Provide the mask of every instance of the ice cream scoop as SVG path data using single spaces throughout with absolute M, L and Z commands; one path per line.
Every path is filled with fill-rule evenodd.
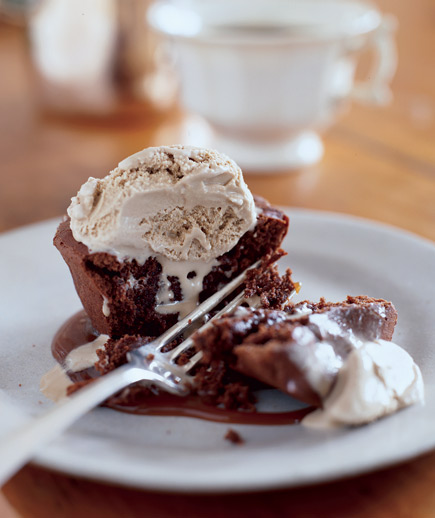
M 106 252 L 117 256 L 119 260 L 133 259 L 142 264 L 149 256 L 158 254 L 172 261 L 201 261 L 208 262 L 230 250 L 245 232 L 254 227 L 256 220 L 256 214 L 254 200 L 244 181 L 240 168 L 228 157 L 215 151 L 189 146 L 150 147 L 125 159 L 109 175 L 102 179 L 89 178 L 72 201 L 68 211 L 72 233 L 76 240 L 86 245 L 91 252 Z

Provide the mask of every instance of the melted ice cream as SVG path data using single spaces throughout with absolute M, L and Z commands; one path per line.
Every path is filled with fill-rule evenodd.
M 393 343 L 379 339 L 363 343 L 360 347 L 354 349 L 349 355 L 339 373 L 334 387 L 329 395 L 324 399 L 323 408 L 318 410 L 304 418 L 303 425 L 322 428 L 356 425 L 367 423 L 392 413 L 404 407 L 417 403 L 424 403 L 424 389 L 422 377 L 420 370 L 411 357 L 405 350 Z

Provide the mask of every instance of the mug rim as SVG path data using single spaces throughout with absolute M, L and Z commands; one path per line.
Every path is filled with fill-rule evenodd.
M 371 1 L 361 0 L 219 0 L 219 11 L 212 12 L 216 5 L 215 0 L 158 0 L 150 8 L 147 14 L 147 20 L 151 27 L 158 32 L 174 39 L 220 45 L 270 45 L 294 43 L 304 43 L 345 39 L 367 34 L 377 29 L 381 25 L 382 15 Z M 221 33 L 215 30 L 218 25 L 216 14 L 221 13 L 224 1 L 230 8 L 256 5 L 263 9 L 267 6 L 274 2 L 275 6 L 283 8 L 290 14 L 289 7 L 293 8 L 291 15 L 295 14 L 294 8 L 298 7 L 300 16 L 314 14 L 317 20 L 306 19 L 308 23 L 299 23 L 296 16 L 292 24 L 281 21 L 280 27 L 271 27 L 268 32 L 265 22 L 266 31 L 259 37 L 255 32 L 255 26 L 247 24 L 245 32 L 243 25 L 233 26 L 235 30 Z M 335 16 L 325 21 L 322 17 L 322 10 L 333 8 L 347 10 L 347 15 L 351 22 L 347 26 Z M 215 15 L 211 24 L 204 22 L 206 8 L 211 9 L 211 16 Z M 253 10 L 243 13 L 244 18 L 247 12 L 249 17 Z M 227 27 L 232 28 L 230 23 Z

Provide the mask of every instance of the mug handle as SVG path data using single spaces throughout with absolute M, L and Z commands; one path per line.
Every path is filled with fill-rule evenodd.
M 369 74 L 369 78 L 365 81 L 360 81 L 356 82 L 350 94 L 351 99 L 367 104 L 378 105 L 384 105 L 388 103 L 392 100 L 392 93 L 389 85 L 397 69 L 397 53 L 394 35 L 397 25 L 396 19 L 390 15 L 384 15 L 380 25 L 372 34 L 368 44 L 369 46 L 373 47 L 375 54 L 375 61 Z

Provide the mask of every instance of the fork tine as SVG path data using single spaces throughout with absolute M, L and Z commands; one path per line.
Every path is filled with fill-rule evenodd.
M 247 272 L 258 267 L 261 263 L 261 261 L 257 261 L 238 276 L 198 306 L 188 315 L 173 326 L 153 341 L 153 345 L 158 352 L 166 345 L 175 339 L 193 323 L 201 317 L 208 313 L 238 287 L 244 282 Z
M 237 306 L 241 304 L 244 299 L 244 294 L 245 293 L 241 292 L 222 309 L 215 315 L 205 324 L 201 326 L 200 330 L 202 331 L 208 328 L 212 325 L 213 320 L 220 317 L 224 314 L 229 312 Z M 183 352 L 189 348 L 193 345 L 193 340 L 189 337 L 176 347 L 167 353 L 168 355 L 169 361 L 173 361 Z
M 178 365 L 175 360 L 179 355 L 193 346 L 193 339 L 189 337 L 171 351 L 164 353 L 156 349 L 156 341 L 151 342 L 139 348 L 129 352 L 127 355 L 130 365 L 153 374 L 153 378 L 143 378 L 151 381 L 166 390 L 179 395 L 186 395 L 191 389 L 194 379 L 188 372 L 197 365 L 203 356 L 202 350 L 197 352 L 183 365 Z M 210 327 L 215 319 L 219 318 L 231 311 L 245 300 L 244 296 L 244 292 L 241 292 L 206 323 L 201 326 L 200 330 L 202 331 Z M 299 290 L 299 286 L 290 293 L 289 300 Z
M 198 351 L 187 363 L 182 366 L 185 373 L 186 372 L 187 373 L 188 372 L 200 361 L 203 355 L 202 351 Z
M 221 317 L 225 314 L 231 312 L 234 308 L 238 306 L 245 300 L 243 291 L 241 292 L 222 309 L 215 315 L 206 323 L 198 330 L 202 332 L 212 326 L 214 320 Z M 193 341 L 191 337 L 189 337 L 182 342 L 176 347 L 167 353 L 167 356 L 170 362 L 174 362 L 178 356 L 188 349 L 193 346 Z M 297 289 L 293 289 L 289 296 L 289 300 L 297 293 Z M 186 371 L 187 372 L 191 368 L 199 361 L 201 357 L 198 357 L 195 363 L 190 366 Z M 193 358 L 196 358 L 200 352 L 190 359 L 188 365 L 192 362 Z

